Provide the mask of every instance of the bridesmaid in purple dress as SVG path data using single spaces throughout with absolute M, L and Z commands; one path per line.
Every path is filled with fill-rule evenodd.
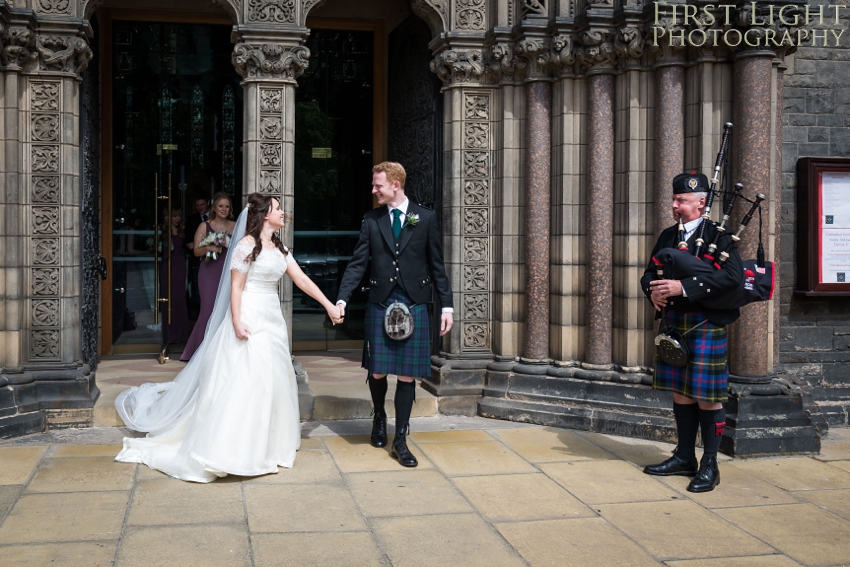
M 194 236 L 194 254 L 201 259 L 198 277 L 198 281 L 201 304 L 199 316 L 180 359 L 184 361 L 188 361 L 200 345 L 203 340 L 207 324 L 213 309 L 220 279 L 222 274 L 227 248 L 211 245 L 200 247 L 200 242 L 210 232 L 224 231 L 231 236 L 236 223 L 231 219 L 232 205 L 228 193 L 220 192 L 213 196 L 210 220 L 200 225 Z M 217 253 L 217 260 L 205 258 L 208 251 Z
M 164 344 L 185 343 L 189 336 L 189 323 L 186 296 L 186 276 L 187 270 L 185 250 L 192 248 L 193 244 L 185 241 L 182 220 L 182 209 L 172 209 L 172 217 L 168 218 L 167 209 L 163 211 L 164 227 L 170 226 L 171 240 L 171 271 L 170 275 L 171 283 L 171 324 L 168 323 L 168 303 L 160 303 L 160 313 Z M 168 298 L 169 263 L 169 252 L 164 238 L 162 246 L 162 259 L 159 266 L 160 288 L 160 297 Z

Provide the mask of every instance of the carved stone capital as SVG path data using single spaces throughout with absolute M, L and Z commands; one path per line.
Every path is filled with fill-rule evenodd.
M 440 53 L 431 61 L 430 66 L 431 71 L 437 74 L 441 81 L 448 86 L 455 84 L 461 84 L 481 81 L 485 71 L 482 51 L 478 49 L 449 49 Z
M 614 43 L 614 48 L 618 63 L 622 67 L 629 67 L 639 64 L 645 49 L 646 43 L 644 30 L 635 26 L 626 26 L 618 30 L 615 36 Z
M 561 34 L 554 37 L 552 41 L 552 63 L 554 67 L 554 71 L 562 75 L 573 74 L 576 60 L 576 55 L 575 44 L 573 36 L 566 34 Z
M 303 46 L 287 46 L 271 43 L 257 44 L 241 43 L 236 45 L 232 58 L 233 63 L 238 73 L 247 80 L 262 80 L 273 79 L 294 82 L 309 66 L 310 50 Z
M 486 81 L 496 83 L 504 82 L 508 83 L 513 80 L 515 72 L 523 67 L 524 63 L 518 60 L 515 55 L 515 48 L 513 44 L 509 42 L 503 42 L 490 45 L 489 52 L 488 62 L 486 66 Z
M 551 43 L 549 39 L 537 38 L 520 40 L 516 46 L 516 54 L 518 59 L 522 61 L 525 69 L 525 80 L 529 81 L 550 80 L 550 68 L 554 58 L 550 50 Z
M 11 27 L 3 31 L 2 38 L 3 49 L 0 57 L 0 61 L 5 68 L 21 70 L 27 62 L 35 58 L 35 55 L 32 50 L 35 45 L 35 36 L 30 29 L 22 27 Z
M 646 40 L 647 48 L 655 57 L 655 67 L 680 64 L 685 64 L 686 49 L 684 37 L 684 28 L 670 18 L 661 19 L 648 28 Z
M 92 50 L 85 39 L 79 37 L 57 36 L 38 36 L 35 41 L 35 55 L 38 70 L 44 72 L 70 73 L 80 77 L 87 67 L 93 56 Z
M 580 72 L 584 73 L 609 72 L 615 70 L 616 64 L 616 54 L 611 31 L 595 30 L 582 33 L 580 37 L 581 46 L 577 51 L 576 56 L 578 63 Z

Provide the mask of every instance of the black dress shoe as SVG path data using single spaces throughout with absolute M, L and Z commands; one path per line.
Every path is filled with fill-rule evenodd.
M 709 457 L 703 457 L 700 462 L 700 468 L 696 475 L 690 482 L 686 489 L 690 492 L 699 493 L 712 491 L 720 482 L 720 476 L 716 455 Z
M 692 476 L 696 474 L 698 466 L 695 458 L 692 460 L 685 459 L 674 453 L 672 457 L 659 464 L 645 466 L 643 473 L 660 476 L 668 476 L 675 475 Z
M 387 429 L 387 416 L 385 411 L 381 410 L 380 412 L 375 411 L 370 441 L 371 445 L 378 448 L 384 447 L 388 444 Z
M 399 461 L 400 464 L 406 467 L 416 467 L 418 462 L 414 455 L 409 450 L 406 443 L 406 437 L 409 430 L 408 422 L 397 427 L 391 451 L 391 456 Z

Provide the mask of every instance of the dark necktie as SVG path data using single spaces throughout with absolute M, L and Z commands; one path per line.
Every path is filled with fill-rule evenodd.
M 203 223 L 204 222 L 208 220 L 208 215 L 206 214 L 204 214 L 200 216 Z
M 401 225 L 400 216 L 403 213 L 398 209 L 393 209 L 392 213 L 393 215 L 392 229 L 395 238 L 398 239 L 400 235 L 402 227 Z

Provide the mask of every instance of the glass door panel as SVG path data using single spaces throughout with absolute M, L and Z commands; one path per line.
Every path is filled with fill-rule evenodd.
M 169 205 L 173 213 L 182 212 L 182 222 L 176 233 L 187 244 L 194 237 L 182 229 L 197 197 L 208 197 L 222 189 L 234 197 L 234 210 L 239 210 L 241 191 L 241 148 L 242 89 L 231 61 L 230 26 L 153 22 L 113 21 L 112 56 L 113 206 L 113 352 L 159 352 L 163 347 L 163 321 L 157 316 L 156 305 L 162 305 L 161 313 L 167 317 L 167 304 L 158 300 L 174 294 L 189 294 L 189 281 L 171 281 L 155 276 L 158 266 L 167 274 L 161 252 L 168 249 L 168 243 L 155 247 L 155 227 L 164 222 Z M 170 317 L 188 317 L 188 311 L 172 313 Z M 172 345 L 173 353 L 182 350 L 182 345 Z M 174 269 L 171 273 L 186 274 L 186 269 Z M 183 250 L 187 259 L 192 253 L 186 246 Z
M 317 284 L 332 302 L 336 300 L 340 282 L 358 238 L 363 213 L 372 208 L 372 197 L 370 192 L 373 138 L 373 90 L 374 48 L 373 33 L 368 31 L 312 29 L 307 45 L 311 53 L 310 66 L 299 79 L 299 87 L 296 91 L 295 199 L 294 256 L 302 268 Z M 345 324 L 332 327 L 323 307 L 294 287 L 293 293 L 293 350 L 320 350 L 362 347 L 366 299 L 363 282 L 347 307 Z

